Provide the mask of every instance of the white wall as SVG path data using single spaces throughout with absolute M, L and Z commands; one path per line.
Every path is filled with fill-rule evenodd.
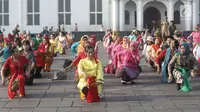
M 58 28 L 58 0 L 40 0 L 40 25 L 36 26 L 27 26 L 27 0 L 21 0 L 21 8 L 22 12 L 21 17 L 21 23 L 19 19 L 20 17 L 20 13 L 19 0 L 10 0 L 9 3 L 9 26 L 1 26 L 1 27 L 6 29 L 5 34 L 6 35 L 13 30 L 15 24 L 20 24 L 20 27 L 21 31 L 26 30 L 30 30 L 32 34 L 33 33 L 38 33 L 42 31 L 44 26 L 54 26 L 54 30 Z M 78 30 L 81 31 L 100 31 L 101 27 L 101 25 L 89 25 L 89 9 L 90 3 L 89 5 L 89 0 L 71 0 L 71 25 L 65 25 L 65 30 L 68 31 L 74 31 L 75 23 L 79 24 L 78 25 Z M 110 20 L 110 12 L 109 0 L 102 0 L 102 6 L 103 4 L 102 10 L 103 16 L 102 21 L 105 28 L 105 29 L 110 28 L 111 28 L 111 25 L 109 24 Z

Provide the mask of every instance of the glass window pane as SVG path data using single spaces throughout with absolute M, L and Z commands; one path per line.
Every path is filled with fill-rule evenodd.
M 135 27 L 137 27 L 137 11 L 135 11 Z
M 90 25 L 95 25 L 95 14 L 90 14 Z
M 70 0 L 65 0 L 65 12 L 70 12 L 71 10 L 71 5 Z
M 95 12 L 95 0 L 90 0 L 90 12 Z
M 130 25 L 130 14 L 128 10 L 125 10 L 125 25 Z
M 33 15 L 32 14 L 28 14 L 27 17 L 27 25 L 33 25 Z
M 35 0 L 34 7 L 34 12 L 39 12 L 40 9 L 39 0 Z
M 28 0 L 27 3 L 27 11 L 30 12 L 28 13 L 33 12 L 33 0 Z
M 8 13 L 9 11 L 9 1 L 8 0 L 4 0 L 4 13 Z
M 65 14 L 65 24 L 67 25 L 71 25 L 71 14 Z
M 58 11 L 60 12 L 64 12 L 64 0 L 58 0 Z
M 0 13 L 2 13 L 2 0 L 0 0 Z
M 35 14 L 34 19 L 34 24 L 36 25 L 40 25 L 40 15 L 39 14 Z
M 0 15 L 0 26 L 2 26 L 2 15 Z
M 102 0 L 97 0 L 97 12 L 102 12 Z
M 200 5 L 200 0 L 199 2 L 199 7 Z M 199 8 L 199 13 L 200 11 L 200 6 Z
M 4 25 L 7 26 L 9 25 L 9 15 L 4 15 Z
M 64 14 L 58 14 L 58 21 L 59 19 L 58 23 L 60 24 L 64 24 Z
M 102 25 L 102 14 L 97 14 L 97 25 Z
M 0 0 L 0 13 L 2 13 L 2 8 L 3 8 L 2 4 L 2 0 Z

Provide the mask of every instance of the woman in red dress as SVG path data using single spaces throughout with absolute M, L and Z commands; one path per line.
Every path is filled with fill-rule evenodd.
M 1 85 L 4 86 L 5 86 L 5 70 L 9 70 L 10 71 L 9 78 L 10 76 L 8 87 L 8 97 L 9 99 L 13 99 L 16 94 L 17 94 L 17 89 L 16 91 L 12 90 L 12 84 L 15 80 L 17 77 L 18 81 L 19 89 L 18 87 L 19 92 L 19 96 L 22 97 L 26 96 L 25 95 L 25 76 L 29 76 L 30 72 L 30 69 L 31 65 L 29 61 L 25 56 L 21 56 L 19 50 L 18 51 L 17 47 L 12 47 L 11 50 L 12 56 L 9 57 L 4 64 L 1 71 L 1 76 L 2 80 Z M 25 74 L 25 66 L 28 66 L 28 68 Z
M 44 60 L 45 58 L 44 62 L 45 61 L 44 71 L 50 72 L 50 69 L 53 62 L 54 53 L 54 49 L 51 45 L 51 44 L 47 35 L 44 35 L 44 37 L 43 42 L 39 45 L 38 50 L 38 52 L 44 55 L 45 56 Z

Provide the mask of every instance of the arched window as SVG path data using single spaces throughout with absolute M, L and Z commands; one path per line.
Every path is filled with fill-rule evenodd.
M 176 24 L 180 24 L 180 11 L 179 10 L 175 10 L 174 13 L 174 23 Z
M 130 12 L 127 10 L 125 10 L 125 25 L 130 25 Z

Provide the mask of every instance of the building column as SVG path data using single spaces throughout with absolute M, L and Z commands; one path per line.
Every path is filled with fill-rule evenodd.
M 137 5 L 137 30 L 142 31 L 143 29 L 143 18 L 144 20 L 143 15 L 143 5 L 142 0 L 138 0 Z
M 112 2 L 113 8 L 112 10 L 113 14 L 113 18 L 112 16 L 113 24 L 112 22 L 113 26 L 113 31 L 118 31 L 119 29 L 119 23 L 118 25 L 119 19 L 118 6 L 118 0 L 114 0 L 112 1 L 113 3 Z
M 125 10 L 124 6 L 125 8 L 124 0 L 120 0 L 120 7 L 119 5 L 120 9 L 120 16 L 119 14 L 120 18 L 120 31 L 124 31 L 125 19 Z
M 192 13 L 193 17 L 193 28 L 192 28 L 193 30 L 198 23 L 199 18 L 198 20 L 199 17 L 199 14 L 197 6 L 199 3 L 197 3 L 197 0 L 193 0 L 193 5 L 192 3 L 193 11 L 193 15 Z
M 173 1 L 175 0 L 169 0 L 169 1 L 168 5 L 169 3 L 168 8 L 168 13 L 167 11 L 168 20 L 170 21 L 174 20 L 174 5 Z
M 19 0 L 19 22 L 18 25 L 19 23 L 20 32 L 23 32 L 23 0 Z M 16 24 L 17 24 L 17 23 L 16 22 Z
M 192 9 L 193 11 L 192 5 L 192 1 L 191 0 L 187 0 L 186 3 L 186 7 L 184 7 L 189 9 L 187 9 L 188 11 L 185 16 L 185 31 L 191 31 L 192 29 Z

